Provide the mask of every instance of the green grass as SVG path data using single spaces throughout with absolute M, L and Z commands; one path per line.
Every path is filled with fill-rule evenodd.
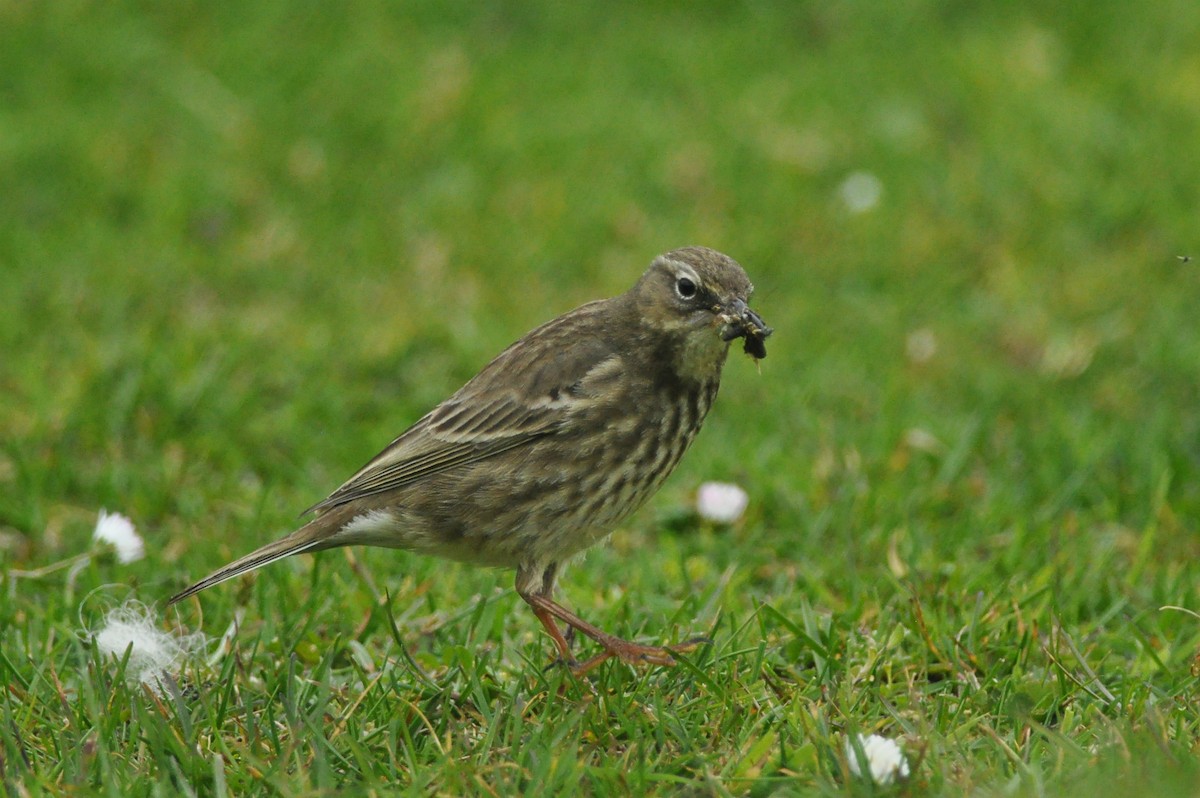
M 877 732 L 903 741 L 914 773 L 897 794 L 1164 795 L 1200 792 L 1196 699 L 1200 617 L 1163 606 L 1200 610 L 1200 265 L 1200 189 L 1200 7 L 1193 3 L 716 3 L 696 12 L 675 4 L 0 2 L 0 674 L 0 778 L 11 795 L 625 794 L 864 795 L 876 792 L 846 771 L 845 735 Z M 672 670 L 603 666 L 583 683 L 547 665 L 552 647 L 502 574 L 389 551 L 331 552 L 280 564 L 163 613 L 163 598 L 211 569 L 292 528 L 296 516 L 526 329 L 583 301 L 624 290 L 657 252 L 691 242 L 718 247 L 742 261 L 758 286 L 755 306 L 777 330 L 761 372 L 736 356 L 704 433 L 659 496 L 563 579 L 564 600 L 607 630 L 659 643 L 707 633 L 715 641 Z M 163 697 L 147 694 L 86 642 L 106 607 L 132 597 L 153 605 L 165 628 L 217 637 L 237 618 L 241 625 L 223 656 L 192 658 Z M 98 556 L 75 568 L 44 569 L 86 551 L 99 507 L 129 514 L 147 539 L 147 558 L 129 566 Z M 734 529 L 701 525 L 687 509 L 704 479 L 736 480 L 751 492 L 750 512 Z M 872 173 L 884 187 L 878 206 L 859 215 L 844 208 L 838 189 L 853 172 Z

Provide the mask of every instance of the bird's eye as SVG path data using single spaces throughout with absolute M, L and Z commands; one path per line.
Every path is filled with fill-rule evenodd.
M 677 294 L 683 299 L 690 299 L 695 297 L 697 293 L 697 287 L 694 281 L 687 277 L 681 277 L 677 280 L 676 287 Z

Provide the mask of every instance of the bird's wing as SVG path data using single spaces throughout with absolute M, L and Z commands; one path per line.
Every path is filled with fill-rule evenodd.
M 365 497 L 407 486 L 432 474 L 473 463 L 560 432 L 576 414 L 599 401 L 611 400 L 617 377 L 624 370 L 622 358 L 599 336 L 568 339 L 553 321 L 506 350 L 461 389 L 407 430 L 328 497 L 304 512 L 321 511 Z M 545 346 L 528 346 L 535 337 Z
M 364 497 L 403 487 L 429 475 L 487 458 L 553 433 L 558 420 L 553 413 L 540 413 L 517 407 L 511 400 L 491 402 L 490 419 L 478 418 L 481 428 L 473 431 L 439 427 L 427 417 L 404 434 L 326 499 L 312 507 L 309 511 L 320 511 Z M 521 422 L 510 427 L 500 420 L 507 417 Z

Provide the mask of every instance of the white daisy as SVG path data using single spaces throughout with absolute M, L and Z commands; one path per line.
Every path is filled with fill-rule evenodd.
M 118 561 L 123 564 L 132 563 L 142 558 L 145 553 L 144 543 L 130 519 L 119 513 L 109 513 L 102 508 L 93 535 L 93 541 L 110 545 L 115 549 Z
M 741 517 L 748 505 L 748 496 L 745 490 L 735 484 L 716 482 L 706 482 L 699 487 L 696 500 L 696 510 L 701 517 L 710 522 L 725 524 L 732 524 Z
M 894 780 L 907 778 L 909 774 L 909 766 L 896 741 L 877 735 L 864 736 L 859 733 L 858 741 L 866 762 L 860 762 L 859 753 L 850 738 L 846 738 L 845 747 L 846 756 L 852 774 L 857 777 L 863 777 L 864 773 L 875 783 L 881 785 L 891 784 Z

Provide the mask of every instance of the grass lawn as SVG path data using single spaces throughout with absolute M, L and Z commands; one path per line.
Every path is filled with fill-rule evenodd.
M 992 795 L 1164 795 L 1200 793 L 1200 157 L 1200 6 L 1192 0 L 1133 3 L 896 2 L 594 3 L 0 2 L 0 676 L 0 792 L 16 795 Z M 703 434 L 658 497 L 564 577 L 562 601 L 613 633 L 659 644 L 705 634 L 714 641 L 671 669 L 606 665 L 582 682 L 548 664 L 553 648 L 503 573 L 382 550 L 335 551 L 286 561 L 167 610 L 164 598 L 222 563 L 290 530 L 309 507 L 525 330 L 584 301 L 625 290 L 658 252 L 694 242 L 724 250 L 744 264 L 758 288 L 754 305 L 776 330 L 761 371 L 737 353 Z M 156 695 L 94 644 L 107 610 L 140 600 L 163 632 L 206 635 Z M 877 733 L 900 743 L 912 771 L 906 782 L 879 787 L 850 773 L 846 740 Z M 89 550 L 100 508 L 129 515 L 146 542 L 145 558 L 129 564 Z M 729 528 L 700 521 L 689 508 L 702 481 L 738 482 L 751 496 L 746 516 Z

